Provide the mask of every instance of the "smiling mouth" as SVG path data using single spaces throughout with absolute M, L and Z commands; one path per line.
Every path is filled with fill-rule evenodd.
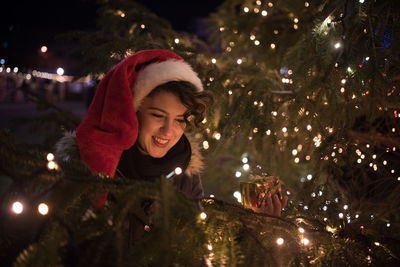
M 170 139 L 164 139 L 154 136 L 153 137 L 153 141 L 155 144 L 156 145 L 160 147 L 164 147 L 168 144 L 169 140 Z

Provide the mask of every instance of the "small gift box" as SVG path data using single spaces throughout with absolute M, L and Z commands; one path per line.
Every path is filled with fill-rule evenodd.
M 281 199 L 281 192 L 285 186 L 283 182 L 276 177 L 272 176 L 262 177 L 258 175 L 250 175 L 250 180 L 247 182 L 241 182 L 240 184 L 241 198 L 243 206 L 247 208 L 261 208 L 265 205 L 266 199 L 269 195 L 279 194 L 278 195 Z

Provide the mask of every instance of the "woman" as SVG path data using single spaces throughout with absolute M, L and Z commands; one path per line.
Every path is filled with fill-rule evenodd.
M 205 116 L 205 112 L 213 101 L 212 94 L 204 90 L 201 81 L 191 67 L 179 56 L 172 52 L 164 50 L 144 50 L 126 58 L 109 71 L 100 82 L 93 100 L 85 118 L 76 131 L 76 139 L 79 149 L 80 159 L 89 167 L 92 172 L 109 177 L 119 176 L 129 179 L 137 179 L 152 180 L 162 175 L 167 176 L 179 167 L 183 174 L 174 176 L 173 182 L 177 188 L 189 197 L 202 198 L 203 192 L 200 177 L 202 162 L 198 145 L 184 133 L 198 126 Z M 70 154 L 62 152 L 75 141 L 73 136 L 63 138 L 58 145 L 59 160 L 68 159 Z M 269 203 L 270 207 L 265 211 L 279 216 L 282 208 L 287 201 L 273 198 Z M 106 193 L 94 207 L 102 207 L 105 203 L 107 198 Z

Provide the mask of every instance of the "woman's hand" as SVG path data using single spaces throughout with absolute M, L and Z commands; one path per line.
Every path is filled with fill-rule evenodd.
M 274 194 L 273 196 L 270 195 L 266 197 L 266 198 L 262 203 L 260 208 L 255 207 L 251 207 L 252 210 L 259 213 L 262 213 L 275 216 L 281 216 L 281 212 L 283 208 L 285 208 L 287 204 L 288 198 L 287 196 L 283 197 L 278 196 L 278 194 Z

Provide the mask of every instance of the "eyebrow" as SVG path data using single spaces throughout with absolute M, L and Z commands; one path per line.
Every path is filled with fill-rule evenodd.
M 162 109 L 155 107 L 149 107 L 149 109 L 154 110 L 156 110 L 163 113 L 168 114 L 169 114 L 169 113 Z M 180 115 L 177 115 L 177 117 L 184 117 L 184 114 Z

